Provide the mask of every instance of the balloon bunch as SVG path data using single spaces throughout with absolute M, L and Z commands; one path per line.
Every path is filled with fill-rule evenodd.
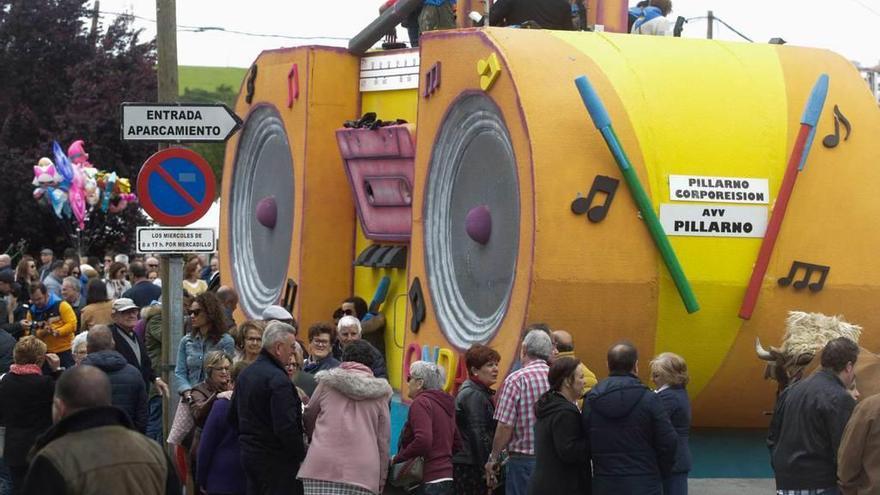
M 58 218 L 75 218 L 80 229 L 84 229 L 88 211 L 98 207 L 104 212 L 118 213 L 125 209 L 129 204 L 137 202 L 137 196 L 131 192 L 131 185 L 128 179 L 118 177 L 116 173 L 99 170 L 88 161 L 89 155 L 85 152 L 83 140 L 76 140 L 70 145 L 66 155 L 58 143 L 53 140 L 53 153 L 54 161 L 42 156 L 34 168 L 34 179 L 32 183 L 36 188 L 33 193 L 34 198 L 50 206 Z

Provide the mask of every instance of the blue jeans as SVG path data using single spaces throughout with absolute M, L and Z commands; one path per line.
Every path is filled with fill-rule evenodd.
M 148 402 L 148 421 L 145 434 L 149 438 L 164 446 L 162 416 L 163 408 L 162 395 L 156 395 L 158 396 L 151 397 Z
M 535 467 L 535 458 L 515 455 L 511 455 L 507 464 L 506 471 L 505 491 L 506 495 L 527 495 L 529 481 Z
M 0 457 L 0 495 L 10 495 L 12 492 L 12 477 L 10 472 L 6 465 L 4 460 Z

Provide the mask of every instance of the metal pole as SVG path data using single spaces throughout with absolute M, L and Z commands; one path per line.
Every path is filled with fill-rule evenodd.
M 714 18 L 713 11 L 709 10 L 711 11 L 708 11 L 707 20 L 707 39 L 713 39 L 713 32 Z
M 399 0 L 399 1 L 379 15 L 379 16 L 352 38 L 349 42 L 348 50 L 353 54 L 359 56 L 363 55 L 368 50 L 389 31 L 392 30 L 413 11 L 422 4 L 422 0 Z
M 182 334 L 183 319 L 182 304 L 182 257 L 163 255 L 161 259 L 162 299 L 162 361 L 160 365 L 162 378 L 172 391 L 172 396 L 163 403 L 163 437 L 167 437 L 178 403 L 175 392 L 177 388 L 172 373 L 176 359 L 176 353 Z M 178 75 L 176 25 L 176 0 L 156 0 L 157 20 L 157 42 L 158 102 L 173 102 L 177 100 L 178 92 Z M 167 147 L 160 144 L 160 149 Z

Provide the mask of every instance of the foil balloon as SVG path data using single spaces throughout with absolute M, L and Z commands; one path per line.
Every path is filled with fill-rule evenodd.
M 109 207 L 110 200 L 114 189 L 115 184 L 117 180 L 117 175 L 114 171 L 110 173 L 105 175 L 104 180 L 103 195 L 101 203 L 101 210 L 106 213 L 108 211 Z
M 100 202 L 101 196 L 101 191 L 97 183 L 98 170 L 93 167 L 83 167 L 85 199 L 88 205 L 92 207 L 96 206 Z

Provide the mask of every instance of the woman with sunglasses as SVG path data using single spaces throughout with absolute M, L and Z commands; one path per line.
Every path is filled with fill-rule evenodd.
M 206 379 L 204 367 L 205 356 L 210 352 L 216 350 L 222 351 L 231 359 L 235 352 L 234 340 L 227 332 L 222 308 L 214 293 L 208 292 L 196 296 L 189 307 L 188 313 L 190 318 L 191 330 L 180 341 L 175 371 L 175 375 L 179 383 L 178 392 L 186 403 L 191 400 L 193 387 Z
M 108 274 L 106 280 L 107 293 L 108 297 L 111 301 L 120 298 L 124 292 L 131 288 L 130 282 L 126 279 L 127 271 L 127 266 L 120 262 L 113 262 L 109 267 Z

